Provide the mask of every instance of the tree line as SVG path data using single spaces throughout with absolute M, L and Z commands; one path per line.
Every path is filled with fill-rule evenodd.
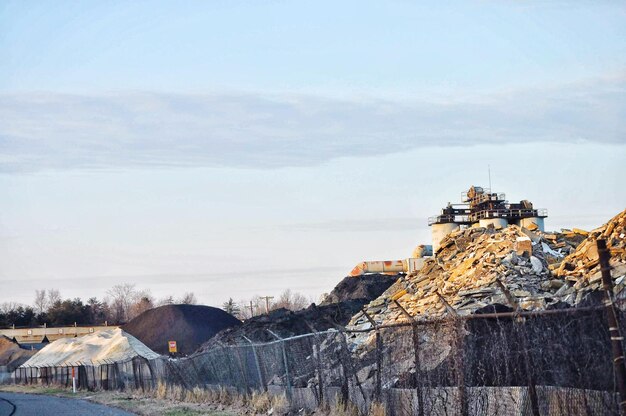
M 171 295 L 157 300 L 151 295 L 149 290 L 141 290 L 136 288 L 134 284 L 118 284 L 108 290 L 104 299 L 99 300 L 95 297 L 90 297 L 85 303 L 81 298 L 63 299 L 59 291 L 55 289 L 41 290 L 36 290 L 32 306 L 8 302 L 0 304 L 0 327 L 57 326 L 84 325 L 101 325 L 106 322 L 110 324 L 121 324 L 129 321 L 143 312 L 158 306 L 169 304 L 195 304 L 197 301 L 194 294 L 189 292 L 176 299 Z
M 290 289 L 285 289 L 278 297 L 254 295 L 251 299 L 235 301 L 231 298 L 222 304 L 222 309 L 241 320 L 249 319 L 249 318 L 267 313 L 282 308 L 294 311 L 303 309 L 313 303 L 312 299 L 307 297 L 300 293 L 291 291 Z

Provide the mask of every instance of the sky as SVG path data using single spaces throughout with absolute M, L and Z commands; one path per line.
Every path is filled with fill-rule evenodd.
M 32 303 L 35 289 L 57 288 L 64 297 L 103 297 L 113 284 L 130 282 L 158 297 L 194 292 L 201 303 L 218 306 L 231 297 L 237 300 L 257 295 L 277 295 L 288 287 L 314 299 L 327 292 L 360 261 L 407 258 L 415 245 L 431 242 L 427 220 L 448 202 L 459 202 L 461 193 L 472 185 L 490 185 L 514 202 L 527 198 L 548 211 L 546 229 L 597 227 L 626 207 L 626 5 L 618 1 L 300 2 L 289 1 L 83 2 L 6 1 L 0 1 L 0 302 Z

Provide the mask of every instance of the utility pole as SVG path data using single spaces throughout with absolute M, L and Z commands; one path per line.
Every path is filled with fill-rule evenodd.
M 275 297 L 271 296 L 263 296 L 265 297 L 260 297 L 261 299 L 265 299 L 266 307 L 266 313 L 270 314 L 269 313 L 269 301 Z
M 249 304 L 250 312 L 250 317 L 252 318 L 254 315 L 253 307 L 253 303 L 251 299 L 250 301 L 250 306 Z

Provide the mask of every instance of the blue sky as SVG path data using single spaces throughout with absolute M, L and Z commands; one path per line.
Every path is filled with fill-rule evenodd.
M 490 164 L 494 190 L 505 191 L 512 201 L 527 198 L 550 210 L 547 227 L 596 227 L 626 206 L 623 182 L 626 175 L 626 7 L 620 2 L 469 1 L 463 2 L 183 2 L 4 2 L 0 3 L 0 205 L 0 283 L 16 288 L 11 295 L 2 290 L 0 301 L 31 302 L 35 288 L 56 287 L 66 296 L 102 296 L 111 283 L 132 282 L 150 288 L 156 297 L 193 290 L 202 301 L 216 306 L 231 296 L 237 299 L 257 294 L 276 294 L 287 287 L 315 296 L 330 289 L 358 260 L 406 258 L 414 245 L 429 241 L 426 219 L 472 184 L 485 184 Z

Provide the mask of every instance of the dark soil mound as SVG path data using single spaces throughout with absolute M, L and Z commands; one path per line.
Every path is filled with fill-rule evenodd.
M 240 321 L 231 315 L 220 309 L 212 307 L 199 305 L 166 305 L 146 311 L 121 328 L 134 336 L 154 351 L 163 354 L 168 354 L 168 341 L 172 340 L 177 342 L 178 353 L 185 355 L 191 353 L 221 330 L 240 325 Z
M 239 327 L 228 329 L 221 332 L 202 346 L 201 351 L 210 349 L 219 343 L 229 344 L 246 342 L 244 336 L 256 342 L 266 342 L 275 340 L 269 330 L 284 338 L 312 332 L 311 326 L 318 332 L 339 326 L 345 326 L 356 312 L 360 310 L 368 303 L 379 296 L 398 279 L 398 275 L 393 276 L 385 275 L 366 275 L 361 277 L 347 277 L 340 282 L 321 305 L 312 304 L 308 308 L 293 312 L 285 309 L 277 309 L 266 315 L 257 316 L 247 320 Z
M 0 366 L 7 366 L 10 372 L 28 360 L 33 355 L 38 351 L 22 349 L 18 344 L 7 337 L 0 335 Z
M 369 274 L 357 277 L 346 277 L 340 282 L 337 285 L 321 304 L 337 303 L 343 301 L 353 299 L 365 299 L 372 300 L 378 297 L 394 283 L 398 280 L 399 275 L 373 274 Z

